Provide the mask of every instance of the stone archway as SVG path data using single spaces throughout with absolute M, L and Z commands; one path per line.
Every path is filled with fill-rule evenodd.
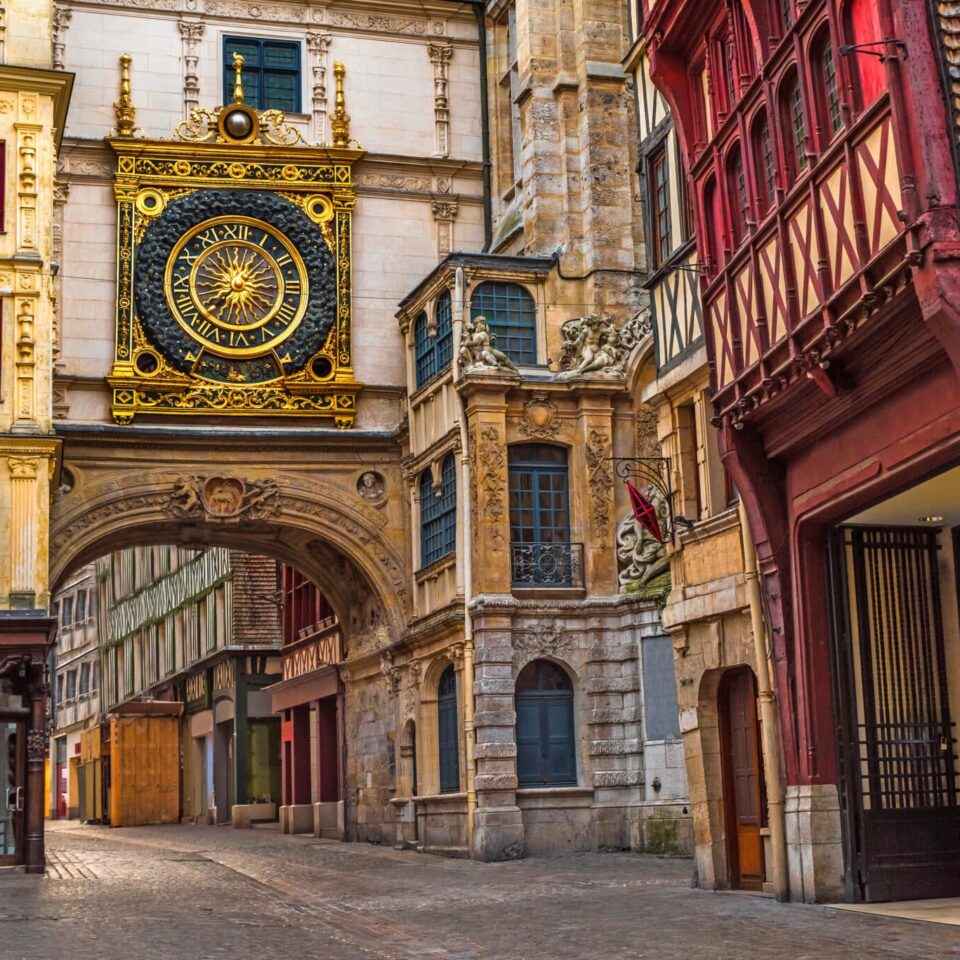
M 253 452 L 223 434 L 204 431 L 206 443 L 183 432 L 171 437 L 164 428 L 123 431 L 75 430 L 65 439 L 60 487 L 52 503 L 49 537 L 51 586 L 55 586 L 73 569 L 105 553 L 128 546 L 169 543 L 200 547 L 224 546 L 267 555 L 296 566 L 322 589 L 340 615 L 354 655 L 388 645 L 402 634 L 406 622 L 408 595 L 398 448 L 383 435 L 375 446 L 385 447 L 376 464 L 384 476 L 386 494 L 373 506 L 357 491 L 357 479 L 370 465 L 352 450 L 333 459 L 320 443 L 304 449 L 303 436 L 296 430 Z M 146 446 L 144 434 L 156 441 Z

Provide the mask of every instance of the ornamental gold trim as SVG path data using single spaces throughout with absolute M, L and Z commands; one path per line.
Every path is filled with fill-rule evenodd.
M 215 135 L 201 142 L 148 140 L 116 136 L 108 141 L 116 155 L 114 189 L 117 206 L 117 281 L 114 365 L 107 380 L 112 390 L 112 412 L 117 423 L 126 424 L 143 415 L 209 417 L 237 416 L 319 418 L 330 420 L 340 429 L 354 425 L 361 385 L 355 378 L 352 361 L 352 213 L 357 198 L 352 166 L 362 154 L 361 150 L 314 147 L 264 142 L 262 113 L 259 141 L 246 144 L 217 142 Z M 214 189 L 263 191 L 293 202 L 316 227 L 317 237 L 334 257 L 336 302 L 334 321 L 323 343 L 301 369 L 266 382 L 245 383 L 241 372 L 233 369 L 224 384 L 177 371 L 147 333 L 136 312 L 135 280 L 138 252 L 151 223 L 159 218 L 172 200 Z

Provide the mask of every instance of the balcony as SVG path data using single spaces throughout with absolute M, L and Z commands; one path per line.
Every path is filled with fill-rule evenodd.
M 514 588 L 583 588 L 583 543 L 511 543 L 511 561 L 512 583 Z

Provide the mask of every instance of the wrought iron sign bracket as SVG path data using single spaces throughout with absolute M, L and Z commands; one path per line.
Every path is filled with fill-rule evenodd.
M 896 38 L 885 38 L 877 41 L 842 45 L 839 49 L 840 55 L 845 56 L 852 54 L 860 54 L 877 57 L 882 62 L 888 59 L 895 60 L 900 58 L 895 55 L 891 56 L 886 53 L 871 49 L 875 47 L 885 47 L 892 44 L 905 60 L 909 58 L 906 42 Z
M 616 475 L 631 487 L 631 504 L 638 521 L 657 539 L 664 543 L 675 538 L 678 526 L 688 530 L 694 526 L 694 521 L 675 513 L 673 507 L 673 492 L 670 486 L 670 460 L 665 457 L 632 457 L 628 458 L 614 458 Z M 656 523 L 646 523 L 639 513 L 645 509 L 648 515 L 655 517 Z M 635 494 L 639 494 L 640 504 L 635 498 Z M 657 537 L 655 529 L 659 529 L 661 535 Z

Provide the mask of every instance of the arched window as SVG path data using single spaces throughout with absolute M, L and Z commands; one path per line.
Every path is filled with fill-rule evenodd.
M 457 792 L 460 784 L 459 769 L 458 718 L 456 673 L 452 664 L 444 670 L 439 682 L 437 703 L 438 707 L 438 733 L 440 788 L 441 793 Z
M 429 468 L 422 473 L 420 480 L 421 554 L 421 564 L 425 567 L 454 552 L 456 529 L 456 475 L 455 456 L 451 453 L 444 458 L 441 467 L 441 483 L 438 491 L 434 488 L 432 472 Z
M 769 211 L 776 196 L 775 164 L 768 120 L 765 113 L 761 113 L 754 121 L 751 136 L 759 213 L 761 217 Z
M 575 785 L 577 781 L 573 711 L 573 690 L 569 676 L 557 664 L 544 660 L 534 660 L 519 673 L 516 683 L 515 694 L 518 785 L 523 786 L 548 786 Z
M 738 144 L 730 150 L 727 161 L 727 192 L 731 223 L 731 236 L 733 248 L 737 249 L 745 237 L 747 221 L 749 217 L 749 209 L 742 152 Z
M 875 43 L 883 37 L 878 18 L 878 9 L 876 0 L 850 0 L 844 11 L 843 22 L 846 42 L 853 45 L 871 43 Z M 861 55 L 848 57 L 848 61 L 856 89 L 857 108 L 862 110 L 874 102 L 886 88 L 886 80 L 883 62 L 874 56 Z M 882 47 L 868 48 L 880 52 Z
M 780 100 L 785 159 L 791 185 L 807 165 L 806 145 L 807 132 L 801 88 L 797 74 L 794 71 L 782 85 Z
M 836 63 L 828 29 L 825 27 L 812 45 L 813 72 L 820 140 L 819 149 L 824 149 L 843 126 Z
M 480 284 L 471 294 L 471 315 L 474 319 L 479 316 L 485 316 L 490 332 L 496 336 L 495 346 L 517 364 L 536 364 L 536 306 L 532 297 L 523 287 L 517 284 L 488 281 Z
M 705 252 L 710 262 L 710 270 L 715 273 L 720 271 L 723 267 L 722 244 L 721 240 L 723 219 L 720 207 L 720 196 L 716 186 L 716 181 L 712 176 L 706 183 L 703 189 L 703 228 Z

